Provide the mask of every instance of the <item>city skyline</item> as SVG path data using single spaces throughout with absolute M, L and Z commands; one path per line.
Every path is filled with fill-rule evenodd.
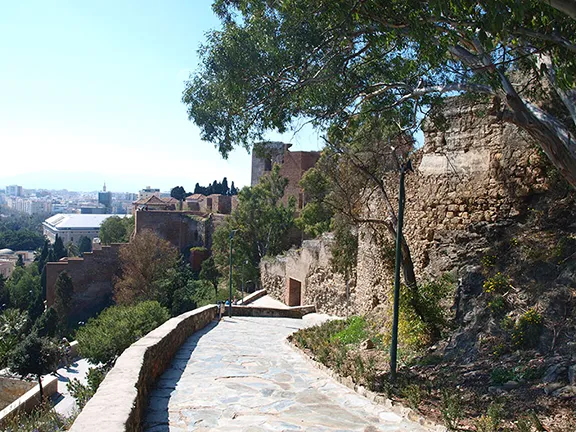
M 206 32 L 220 25 L 207 2 L 188 2 L 181 0 L 162 4 L 154 2 L 100 2 L 96 4 L 69 2 L 50 4 L 40 1 L 7 4 L 0 19 L 0 52 L 6 61 L 0 73 L 0 143 L 2 143 L 0 185 L 20 184 L 29 189 L 65 189 L 77 191 L 98 191 L 105 181 L 114 192 L 136 191 L 148 184 L 166 191 L 180 184 L 187 189 L 226 177 L 240 187 L 250 184 L 250 156 L 245 149 L 235 149 L 224 161 L 212 144 L 201 141 L 198 128 L 187 119 L 186 107 L 180 102 L 185 80 L 199 66 L 197 52 Z M 321 139 L 308 127 L 296 136 L 271 134 L 266 138 L 293 143 L 293 150 L 320 150 Z

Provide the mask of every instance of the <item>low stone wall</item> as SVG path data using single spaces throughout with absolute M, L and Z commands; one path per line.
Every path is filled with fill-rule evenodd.
M 243 301 L 240 303 L 243 305 L 247 305 L 264 296 L 267 295 L 267 291 L 264 289 L 255 292 L 245 297 Z
M 104 431 L 111 432 L 140 431 L 145 413 L 148 394 L 159 377 L 167 368 L 179 348 L 193 333 L 203 328 L 217 316 L 217 305 L 208 305 L 171 319 L 132 345 L 118 358 L 114 367 L 107 375 L 94 396 L 86 405 L 72 426 L 69 432 Z
M 39 386 L 32 383 L 32 387 L 13 402 L 0 411 L 0 427 L 2 427 L 5 422 L 17 414 L 22 411 L 30 411 L 41 403 Z M 42 381 L 44 396 L 49 397 L 58 392 L 58 379 L 52 375 L 43 377 Z M 6 388 L 2 388 L 3 393 Z
M 304 315 L 316 312 L 315 306 L 303 306 L 279 309 L 267 307 L 246 306 L 238 305 L 232 305 L 232 316 L 270 317 L 294 318 L 301 319 Z M 228 305 L 225 308 L 225 314 L 228 314 Z
M 7 377 L 0 377 L 0 410 L 5 408 L 29 390 L 34 387 L 35 383 L 30 381 L 25 381 L 20 379 Z

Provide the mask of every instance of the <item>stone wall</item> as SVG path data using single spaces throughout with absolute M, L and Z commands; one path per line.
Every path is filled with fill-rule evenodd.
M 70 432 L 103 431 L 112 432 L 141 431 L 148 401 L 147 397 L 154 384 L 170 364 L 172 359 L 181 346 L 192 334 L 208 325 L 217 316 L 217 306 L 209 305 L 186 313 L 171 319 L 127 348 L 117 360 L 114 367 L 106 376 L 92 399 L 88 402 L 71 427 Z
M 16 378 L 0 377 L 0 410 L 4 409 L 5 407 L 9 405 L 29 390 L 35 386 L 35 382 L 21 380 Z
M 73 282 L 74 290 L 73 303 L 71 317 L 72 321 L 84 321 L 109 305 L 112 297 L 114 278 L 120 275 L 120 266 L 118 258 L 118 254 L 121 244 L 113 244 L 109 246 L 102 246 L 102 250 L 93 250 L 93 252 L 85 253 L 83 258 L 70 258 L 66 261 L 46 263 L 46 296 L 48 308 L 54 304 L 55 296 L 55 284 L 59 274 L 63 271 L 67 271 Z
M 188 250 L 192 247 L 202 246 L 206 246 L 207 227 L 206 218 L 196 212 L 188 211 L 179 212 L 171 211 L 152 211 L 144 212 L 136 212 L 135 219 L 135 231 L 136 235 L 144 230 L 150 230 L 156 233 L 160 237 L 168 241 L 180 251 Z
M 280 175 L 288 179 L 288 183 L 285 190 L 283 198 L 283 202 L 287 204 L 290 197 L 295 197 L 297 209 L 301 209 L 304 204 L 303 192 L 299 184 L 300 181 L 304 173 L 315 165 L 320 156 L 320 152 L 306 152 L 300 151 L 296 152 L 292 152 L 286 149 L 284 155 L 283 162 L 280 168 Z
M 478 248 L 465 247 L 468 242 L 479 237 L 477 229 L 506 220 L 511 221 L 521 220 L 528 212 L 534 197 L 547 191 L 549 184 L 545 174 L 544 163 L 536 147 L 525 134 L 513 125 L 503 124 L 482 112 L 480 106 L 471 106 L 458 99 L 453 99 L 444 107 L 445 127 L 442 131 L 429 121 L 424 128 L 424 145 L 413 157 L 414 172 L 406 176 L 406 205 L 404 231 L 414 259 L 417 276 L 421 279 L 437 276 L 444 272 L 453 271 L 462 276 L 463 270 L 458 263 L 474 261 L 479 262 L 484 251 Z M 358 228 L 359 246 L 355 280 L 350 281 L 348 296 L 345 282 L 342 277 L 332 272 L 329 265 L 330 247 L 326 238 L 319 246 L 305 243 L 300 251 L 294 251 L 261 265 L 262 287 L 279 300 L 286 301 L 289 278 L 299 278 L 302 282 L 303 298 L 316 305 L 318 311 L 343 315 L 348 312 L 365 313 L 388 301 L 389 291 L 393 283 L 393 261 L 389 253 L 394 244 L 388 233 L 384 232 L 382 226 L 363 225 Z M 397 208 L 398 173 L 391 172 L 386 183 L 393 207 Z M 386 219 L 383 203 L 376 197 L 369 204 L 371 217 Z M 314 254 L 314 250 L 322 250 L 322 256 Z M 347 298 L 351 306 L 345 308 Z

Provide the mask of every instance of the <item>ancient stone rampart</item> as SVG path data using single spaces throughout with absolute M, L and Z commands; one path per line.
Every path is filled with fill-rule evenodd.
M 518 220 L 527 214 L 533 197 L 546 191 L 549 186 L 542 159 L 536 145 L 515 126 L 499 122 L 482 111 L 480 106 L 473 106 L 454 98 L 444 107 L 445 126 L 442 130 L 429 121 L 424 128 L 424 146 L 413 155 L 414 172 L 406 176 L 406 192 L 407 196 L 404 231 L 412 252 L 417 276 L 422 279 L 449 271 L 461 272 L 458 263 L 474 256 L 479 263 L 482 252 L 477 248 L 466 248 L 466 243 L 480 235 L 475 233 L 476 228 L 506 220 Z M 261 264 L 262 287 L 279 300 L 286 302 L 290 287 L 290 278 L 297 279 L 302 283 L 301 297 L 308 303 L 315 304 L 318 311 L 343 315 L 349 312 L 366 312 L 388 301 L 389 292 L 393 279 L 393 264 L 389 253 L 393 243 L 381 225 L 364 225 L 359 227 L 359 246 L 355 280 L 350 281 L 348 289 L 342 277 L 333 273 L 330 267 L 330 240 L 325 239 L 310 243 L 304 242 L 302 248 Z M 391 172 L 386 181 L 387 191 L 393 206 L 397 208 L 398 173 Z M 369 204 L 372 218 L 386 219 L 385 208 L 376 193 Z M 323 254 L 314 254 L 319 249 Z
M 101 250 L 96 249 L 92 252 L 84 253 L 83 258 L 68 258 L 67 261 L 53 262 L 46 263 L 46 296 L 48 308 L 54 304 L 55 296 L 55 283 L 60 273 L 65 270 L 72 279 L 74 290 L 71 319 L 77 321 L 83 321 L 101 310 L 111 302 L 114 278 L 120 274 L 120 266 L 118 258 L 118 254 L 121 244 L 113 244 L 109 246 L 102 246 Z
M 144 416 L 148 401 L 147 397 L 154 384 L 166 369 L 181 346 L 193 333 L 203 328 L 216 318 L 217 305 L 208 305 L 171 319 L 127 348 L 117 360 L 114 367 L 106 376 L 93 397 L 86 405 L 71 427 L 70 432 L 102 431 L 113 432 L 138 431 L 142 430 Z
M 139 211 L 135 213 L 135 231 L 136 235 L 145 230 L 150 230 L 160 237 L 169 242 L 180 251 L 186 250 L 192 247 L 207 246 L 207 238 L 211 235 L 208 231 L 210 226 L 207 219 L 204 214 L 198 212 L 188 211 Z

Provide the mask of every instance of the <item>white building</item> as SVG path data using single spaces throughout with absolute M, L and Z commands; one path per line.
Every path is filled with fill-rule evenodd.
M 26 213 L 30 215 L 42 213 L 50 213 L 52 210 L 52 202 L 48 199 L 30 198 L 26 198 L 7 196 L 7 203 L 8 207 L 14 210 L 21 212 Z
M 99 214 L 58 214 L 46 219 L 43 223 L 43 233 L 52 244 L 56 241 L 56 236 L 60 237 L 65 245 L 71 242 L 78 243 L 81 237 L 86 236 L 92 240 L 99 236 L 99 231 L 101 223 L 109 217 L 114 216 L 124 217 L 121 215 Z
M 155 196 L 159 198 L 161 197 L 160 189 L 151 188 L 150 186 L 145 186 L 147 187 L 139 191 L 138 196 L 138 200 L 144 199 L 148 198 L 152 196 Z

